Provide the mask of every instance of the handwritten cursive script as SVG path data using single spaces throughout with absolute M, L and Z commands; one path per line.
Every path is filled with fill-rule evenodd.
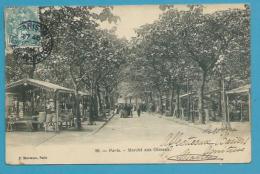
M 223 160 L 227 155 L 227 154 L 231 155 L 235 153 L 241 153 L 246 151 L 250 137 L 245 137 L 229 134 L 230 133 L 225 134 L 221 131 L 214 131 L 214 136 L 210 136 L 210 135 L 206 133 L 207 136 L 198 137 L 194 136 L 186 136 L 183 132 L 179 131 L 175 133 L 169 133 L 164 142 L 160 145 L 165 148 L 169 148 L 170 150 L 161 154 L 164 159 L 176 161 L 198 161 L 219 160 Z M 180 154 L 178 153 L 180 150 L 185 152 Z
M 187 138 L 185 138 L 183 137 L 184 133 L 178 131 L 176 134 L 170 133 L 168 136 L 164 145 L 169 146 L 193 146 L 210 145 L 214 145 L 215 143 L 208 139 L 204 140 L 201 139 L 197 137 L 192 136 Z
M 198 161 L 215 160 L 222 160 L 224 159 L 217 157 L 219 156 L 214 155 L 200 154 L 196 154 L 190 153 L 190 151 L 188 148 L 184 153 L 177 155 L 171 156 L 167 158 L 168 160 L 181 161 Z

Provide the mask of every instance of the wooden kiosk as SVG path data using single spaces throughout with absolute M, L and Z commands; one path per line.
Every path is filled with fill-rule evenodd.
M 33 130 L 33 125 L 41 124 L 45 124 L 46 127 L 49 123 L 53 126 L 55 131 L 59 131 L 59 125 L 62 125 L 64 121 L 67 122 L 75 117 L 73 113 L 74 108 L 74 104 L 73 100 L 74 90 L 67 88 L 48 82 L 27 78 L 6 85 L 6 108 L 7 130 L 12 131 L 14 126 L 20 124 L 24 124 L 32 130 Z M 87 104 L 86 100 L 88 99 L 88 93 L 83 92 L 79 92 L 81 100 L 81 104 L 85 105 Z M 52 119 L 48 118 L 48 113 L 52 115 Z M 68 115 L 71 115 L 69 119 L 62 119 L 64 118 L 68 118 Z M 85 109 L 86 105 L 80 108 Z M 84 111 L 81 113 L 85 113 Z
M 244 104 L 245 105 L 247 105 L 248 112 L 247 110 L 248 116 L 248 121 L 252 120 L 251 119 L 251 90 L 251 86 L 250 84 L 246 84 L 248 85 L 241 86 L 237 88 L 227 91 L 226 90 L 227 105 L 228 111 L 227 113 L 229 121 L 230 119 L 230 114 L 232 111 L 230 105 L 231 107 L 231 97 L 238 96 L 242 96 L 246 97 L 246 101 L 240 103 L 240 121 L 243 121 L 244 119 L 244 115 L 243 115 L 245 108 Z

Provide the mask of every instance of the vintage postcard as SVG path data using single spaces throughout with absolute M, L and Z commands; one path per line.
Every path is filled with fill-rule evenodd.
M 157 163 L 251 163 L 251 123 L 250 40 L 250 6 L 246 4 L 179 4 L 157 5 L 95 6 L 19 6 L 5 7 L 5 39 L 6 115 L 6 163 L 13 165 L 42 164 L 127 164 L 140 163 L 144 164 Z

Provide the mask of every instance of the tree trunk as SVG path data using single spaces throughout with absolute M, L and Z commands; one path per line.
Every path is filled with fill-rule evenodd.
M 90 94 L 89 109 L 89 119 L 88 123 L 89 125 L 93 125 L 94 119 L 94 92 L 93 87 L 93 83 L 91 80 L 90 84 L 91 83 L 90 91 L 91 95 Z
M 77 129 L 81 129 L 81 120 L 80 105 L 80 101 L 79 97 L 78 90 L 75 90 L 75 107 L 74 105 L 75 109 L 76 121 L 76 127 Z
M 31 98 L 31 114 L 34 115 L 35 113 L 34 114 L 35 108 L 35 93 L 33 90 Z
M 32 67 L 29 72 L 28 77 L 33 79 L 34 78 L 34 74 L 36 69 L 36 63 L 33 62 Z
M 222 96 L 221 94 L 222 98 L 221 96 L 222 100 L 222 108 L 223 120 L 222 124 L 225 129 L 229 130 L 231 129 L 230 122 L 229 117 L 228 119 L 227 108 L 227 103 L 225 91 L 225 84 L 224 79 L 221 80 L 222 84 L 222 90 L 221 92 Z
M 108 99 L 108 109 L 110 109 L 110 112 L 113 108 L 113 104 L 111 98 L 111 94 L 109 94 Z
M 71 68 L 70 69 L 69 73 L 70 72 L 71 79 L 73 83 L 74 89 L 74 93 L 75 107 L 74 105 L 76 120 L 76 124 L 77 122 L 76 127 L 77 129 L 81 129 L 81 119 L 80 108 L 79 103 L 80 105 L 78 90 L 78 86 L 73 75 Z
M 179 118 L 180 118 L 180 89 L 181 88 L 177 87 L 177 113 L 176 117 Z
M 92 125 L 93 125 L 94 119 L 94 97 L 92 93 L 90 99 L 90 103 L 89 118 L 89 123 L 87 124 Z
M 105 109 L 109 109 L 110 107 L 109 96 L 107 94 L 105 97 Z
M 167 91 L 166 94 L 166 110 L 168 111 L 170 106 L 169 97 L 169 91 Z
M 105 109 L 110 109 L 110 104 L 111 106 L 110 101 L 110 95 L 107 89 L 105 91 L 105 98 L 104 96 L 105 102 Z
M 172 88 L 171 91 L 170 106 L 170 115 L 173 116 L 174 108 L 174 88 Z
M 222 83 L 220 78 L 219 81 L 219 87 L 220 91 L 219 92 L 219 96 L 218 101 L 219 99 L 218 106 L 218 113 L 219 119 L 220 117 L 222 121 L 223 120 L 222 109 L 222 91 L 221 93 L 222 89 Z
M 188 105 L 187 103 L 188 107 L 187 111 L 188 109 L 188 120 L 192 122 L 193 123 L 194 123 L 194 119 L 191 112 L 191 94 L 189 94 L 188 97 Z
M 150 92 L 150 99 L 151 103 L 153 103 L 153 99 L 152 92 Z
M 160 103 L 160 107 L 159 105 L 161 115 L 163 115 L 163 101 L 161 93 L 159 93 Z
M 187 79 L 187 90 L 186 91 L 188 95 L 187 104 L 187 109 L 188 121 L 194 122 L 194 120 L 195 119 L 191 118 L 192 117 L 191 110 L 191 92 L 192 94 L 191 90 L 192 91 L 189 87 L 189 79 Z
M 109 96 L 109 100 L 110 108 L 113 108 L 115 104 L 113 96 L 113 94 L 110 94 Z
M 199 122 L 203 124 L 205 124 L 205 120 L 204 109 L 204 92 L 205 84 L 207 73 L 205 70 L 202 75 L 202 82 L 199 92 L 199 101 L 198 105 L 199 117 Z
M 195 123 L 195 117 L 194 113 L 195 115 L 194 110 L 194 102 L 191 102 L 191 108 L 192 112 L 190 113 L 191 117 L 191 122 L 194 123 Z
M 103 107 L 101 96 L 100 91 L 99 84 L 97 87 L 96 95 L 97 94 L 98 108 L 98 113 L 101 114 L 102 118 L 104 116 Z
M 93 99 L 93 106 L 94 114 L 93 112 L 94 119 L 97 119 L 99 114 L 98 106 L 99 108 L 98 103 L 97 94 L 94 94 Z

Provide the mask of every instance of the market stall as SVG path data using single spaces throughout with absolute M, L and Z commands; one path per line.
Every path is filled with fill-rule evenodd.
M 32 79 L 27 78 L 8 84 L 6 87 L 6 111 L 7 129 L 12 132 L 14 128 L 22 125 L 30 130 L 39 130 L 40 126 L 44 126 L 46 132 L 51 126 L 57 132 L 62 125 L 66 122 L 66 126 L 73 124 L 73 120 L 75 116 L 73 113 L 75 104 L 73 100 L 74 90 L 67 88 L 48 82 Z M 86 102 L 88 94 L 83 92 L 79 92 L 80 98 L 81 98 L 80 107 L 82 115 L 85 113 L 87 102 Z
M 226 93 L 227 97 L 228 115 L 229 120 L 235 120 L 246 121 L 250 121 L 251 117 L 251 95 L 250 93 L 251 85 L 248 84 L 228 91 Z M 238 119 L 235 119 L 235 117 L 238 117 Z

